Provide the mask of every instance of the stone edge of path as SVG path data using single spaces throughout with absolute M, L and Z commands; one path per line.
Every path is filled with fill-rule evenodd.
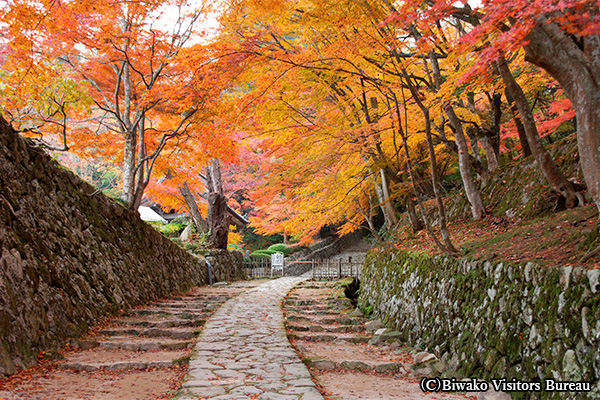
M 250 398 L 280 400 L 296 399 L 311 400 L 323 400 L 307 368 L 296 353 L 287 337 L 284 323 L 283 302 L 285 296 L 296 286 L 309 277 L 296 277 L 270 280 L 261 285 L 228 300 L 215 312 L 207 322 L 195 345 L 190 359 L 188 371 L 175 398 L 181 400 L 186 400 L 207 398 L 234 399 Z M 271 377 L 257 384 L 256 380 L 241 378 L 245 370 L 250 372 L 258 367 L 256 365 L 244 367 L 243 363 L 223 367 L 219 364 L 212 364 L 206 359 L 213 340 L 209 335 L 220 330 L 226 329 L 227 319 L 231 320 L 233 312 L 237 308 L 246 306 L 254 296 L 258 301 L 257 308 L 263 304 L 275 308 L 269 319 L 267 308 L 263 308 L 265 312 L 265 323 L 269 322 L 268 328 L 273 330 L 271 336 L 277 339 L 274 345 L 277 347 L 273 353 L 284 353 L 281 361 L 283 369 L 287 371 L 288 367 L 292 367 L 294 372 L 293 379 L 284 380 Z M 216 379 L 211 382 L 211 378 L 198 381 L 198 377 L 211 375 L 218 367 L 231 372 L 230 376 L 238 379 Z M 232 328 L 247 329 L 239 324 Z M 219 352 L 218 346 L 211 351 Z M 237 350 L 244 350 L 242 346 Z

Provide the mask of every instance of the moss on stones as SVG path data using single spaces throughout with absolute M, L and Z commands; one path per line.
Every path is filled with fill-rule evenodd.
M 364 308 L 369 306 L 377 316 L 405 334 L 409 342 L 426 344 L 427 348 L 449 353 L 446 358 L 456 360 L 458 373 L 464 377 L 497 378 L 507 376 L 525 380 L 538 380 L 548 377 L 568 377 L 596 380 L 600 377 L 600 336 L 598 331 L 600 312 L 600 296 L 592 294 L 590 283 L 585 271 L 570 267 L 558 268 L 540 267 L 531 263 L 526 265 L 474 261 L 466 259 L 457 260 L 402 252 L 389 252 L 371 251 L 367 256 L 363 272 L 359 305 Z M 519 394 L 514 398 L 536 398 L 535 394 Z M 540 393 L 539 398 L 552 398 L 552 394 Z M 592 395 L 583 394 L 577 398 L 592 399 Z M 444 375 L 452 376 L 452 370 Z

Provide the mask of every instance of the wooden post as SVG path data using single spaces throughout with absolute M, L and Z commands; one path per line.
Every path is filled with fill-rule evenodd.
M 341 257 L 338 261 L 338 279 L 341 279 L 342 275 L 342 261 Z
M 350 255 L 349 259 L 350 271 L 350 277 L 353 277 L 353 269 L 352 262 L 352 258 Z
M 312 279 L 315 280 L 315 266 L 314 259 L 311 260 L 312 274 Z

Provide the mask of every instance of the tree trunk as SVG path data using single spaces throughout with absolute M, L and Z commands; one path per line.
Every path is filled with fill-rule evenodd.
M 495 93 L 491 96 L 491 100 L 490 100 L 492 111 L 492 123 L 490 131 L 488 135 L 491 144 L 496 156 L 496 159 L 499 160 L 500 154 L 500 144 L 501 140 L 500 137 L 501 129 L 502 109 L 502 105 L 501 94 Z
M 370 190 L 366 195 L 368 199 L 369 206 L 369 210 L 364 210 L 360 202 L 360 200 L 356 199 L 356 203 L 358 208 L 359 213 L 363 216 L 368 225 L 369 230 L 373 236 L 378 242 L 382 241 L 373 221 L 372 214 L 373 208 L 373 203 L 372 198 Z
M 444 108 L 450 122 L 454 129 L 459 158 L 459 167 L 465 190 L 468 199 L 471 206 L 472 215 L 474 220 L 481 220 L 485 215 L 485 210 L 481 196 L 471 172 L 471 166 L 469 160 L 468 146 L 466 141 L 462 124 L 458 117 L 451 106 L 446 106 Z
M 414 233 L 418 232 L 424 228 L 423 223 L 418 217 L 416 210 L 415 203 L 411 193 L 406 198 L 406 203 L 407 211 L 412 229 Z
M 195 225 L 200 231 L 204 233 L 208 232 L 208 225 L 206 221 L 202 216 L 199 211 L 194 195 L 191 191 L 186 180 L 183 185 L 184 186 L 179 187 L 179 190 L 186 203 L 192 219 Z
M 135 179 L 136 153 L 136 135 L 133 133 L 129 133 L 125 139 L 126 141 L 124 151 L 123 174 L 123 193 L 122 198 L 126 203 L 131 204 L 135 193 Z
M 485 210 L 483 204 L 480 194 L 471 172 L 471 167 L 469 159 L 469 152 L 462 124 L 451 105 L 448 104 L 444 106 L 444 110 L 449 119 L 450 123 L 454 129 L 456 144 L 458 149 L 459 167 L 460 172 L 468 200 L 471 206 L 472 215 L 475 221 L 483 218 L 485 214 Z M 435 55 L 431 52 L 430 57 L 435 81 L 435 85 L 437 90 L 441 89 L 442 81 L 441 73 L 437 59 Z M 427 114 L 426 118 L 430 118 Z
M 403 146 L 413 189 L 421 207 L 424 226 L 438 248 L 448 255 L 456 256 L 460 253 L 451 243 L 447 230 L 445 216 L 445 212 L 442 201 L 440 206 L 441 195 L 437 183 L 437 164 L 435 158 L 435 152 L 432 153 L 433 147 L 431 141 L 431 122 L 429 119 L 429 112 L 426 106 L 420 100 L 418 96 L 418 92 L 411 80 L 407 77 L 406 82 L 411 94 L 416 101 L 425 118 L 427 140 L 432 168 L 432 181 L 440 215 L 440 226 L 441 234 L 445 244 L 442 244 L 433 230 L 423 205 L 423 201 L 417 189 L 417 179 L 407 143 L 407 135 L 402 128 L 402 124 L 400 118 L 400 113 L 398 101 L 394 93 L 394 99 L 396 107 L 398 123 L 398 131 L 403 141 Z M 401 71 L 407 75 L 405 70 Z
M 207 169 L 207 186 L 209 190 L 208 205 L 208 224 L 210 231 L 210 240 L 214 247 L 218 249 L 226 249 L 228 243 L 229 217 L 227 213 L 227 200 L 223 193 L 219 161 L 216 159 L 212 159 Z
M 577 206 L 579 202 L 577 195 L 571 182 L 569 182 L 556 165 L 550 155 L 541 142 L 538 133 L 535 121 L 529 103 L 522 90 L 514 78 L 507 64 L 506 60 L 503 57 L 496 62 L 496 66 L 510 95 L 515 101 L 516 107 L 518 108 L 531 150 L 535 159 L 545 176 L 552 189 L 566 197 L 566 208 L 572 208 Z
M 144 160 L 146 156 L 145 131 L 145 121 L 143 117 L 139 122 L 137 140 L 138 143 L 137 148 L 138 152 L 137 159 L 134 163 L 135 167 L 134 173 L 134 180 L 135 184 L 133 190 L 133 195 L 129 202 L 129 208 L 133 210 L 137 210 L 141 204 L 143 197 L 143 193 L 146 186 L 145 181 L 148 162 Z
M 558 81 L 573 105 L 577 118 L 577 137 L 581 168 L 589 191 L 600 212 L 600 55 L 600 35 L 591 35 L 582 37 L 580 43 L 575 43 L 576 37 L 567 34 L 554 23 L 549 23 L 542 18 L 540 22 L 535 26 L 527 37 L 528 43 L 524 48 L 526 53 L 526 59 L 544 69 Z
M 508 90 L 505 90 L 505 95 L 513 116 L 517 130 L 523 154 L 523 158 L 531 156 L 532 152 L 528 142 L 526 133 L 520 117 L 514 100 L 510 94 Z
M 497 157 L 491 142 L 489 138 L 484 135 L 480 139 L 483 148 L 487 159 L 488 166 L 488 170 L 491 172 L 495 171 L 499 166 L 499 161 Z
M 482 159 L 480 154 L 479 145 L 479 140 L 476 134 L 476 130 L 474 129 L 468 129 L 468 128 L 464 130 L 466 134 L 469 139 L 471 145 L 473 156 L 477 161 L 482 162 Z
M 207 168 L 207 184 L 209 193 L 215 193 L 224 194 L 223 189 L 220 168 L 220 164 L 218 159 L 211 159 L 209 164 Z
M 384 215 L 386 226 L 387 224 L 388 229 L 392 229 L 396 225 L 398 221 L 396 215 L 396 211 L 390 199 L 388 185 L 385 173 L 383 169 L 380 169 L 381 184 L 376 184 L 376 190 L 379 200 L 382 211 Z
M 228 244 L 229 218 L 226 212 L 226 197 L 222 194 L 213 192 L 209 194 L 208 205 L 209 205 L 208 224 L 210 228 L 210 241 L 216 249 L 226 249 Z

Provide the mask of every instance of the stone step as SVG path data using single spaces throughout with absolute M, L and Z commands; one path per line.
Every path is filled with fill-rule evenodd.
M 203 310 L 193 309 L 169 308 L 147 308 L 130 310 L 125 313 L 124 312 L 124 316 L 153 316 L 172 317 L 176 317 L 182 319 L 204 319 L 209 318 L 212 312 Z
M 318 304 L 318 301 L 316 300 L 305 300 L 289 299 L 285 300 L 285 305 L 298 306 L 304 306 L 309 305 Z
M 358 333 L 365 332 L 364 326 L 360 325 L 350 325 L 330 326 L 324 326 L 316 325 L 311 327 L 310 331 L 316 332 L 320 331 L 314 327 L 319 326 L 324 329 L 325 332 L 342 333 L 347 333 L 351 332 Z
M 115 371 L 123 371 L 137 369 L 141 370 L 150 369 L 162 369 L 172 367 L 175 363 L 172 361 L 149 361 L 145 362 L 129 361 L 121 361 L 119 362 L 93 363 L 76 363 L 78 362 L 61 364 L 59 367 L 65 369 L 70 369 L 84 371 L 94 371 L 98 370 Z
M 333 300 L 327 303 L 317 302 L 310 304 L 290 304 L 286 300 L 286 309 L 289 309 L 291 311 L 295 310 L 300 311 L 311 311 L 334 310 L 350 310 L 356 308 L 348 301 Z
M 75 340 L 71 341 L 71 346 L 84 350 L 96 348 L 111 350 L 117 350 L 117 349 L 133 351 L 162 350 L 176 350 L 192 348 L 195 342 L 191 340 L 180 340 L 164 338 L 144 338 L 132 336 L 122 336 L 120 337 L 102 338 L 83 340 Z
M 189 350 L 156 351 L 136 352 L 121 350 L 94 349 L 86 351 L 76 352 L 68 355 L 64 362 L 57 364 L 62 368 L 79 370 L 84 371 L 106 370 L 111 371 L 119 371 L 135 369 L 163 368 L 167 368 L 177 364 L 187 364 L 189 361 Z
M 364 332 L 365 330 L 364 326 L 358 325 L 307 325 L 289 324 L 285 324 L 287 329 L 300 332 L 330 332 L 335 333 L 358 332 Z
M 336 284 L 335 283 L 334 281 L 333 283 L 320 281 L 321 282 L 312 282 L 306 283 L 306 282 L 297 286 L 297 288 L 308 289 L 327 289 L 332 287 Z
M 310 317 L 312 321 L 314 319 L 311 317 L 325 317 L 338 318 L 343 315 L 341 312 L 334 310 L 329 309 L 319 310 L 299 310 L 293 307 L 285 309 L 286 313 L 290 314 L 298 314 Z
M 325 333 L 289 333 L 288 336 L 290 339 L 297 340 L 301 340 L 323 342 L 336 342 L 359 343 L 367 343 L 370 338 L 369 336 L 342 334 L 337 333 L 335 334 L 330 334 L 323 332 Z
M 172 319 L 154 320 L 148 319 L 144 320 L 131 318 L 129 319 L 118 319 L 113 321 L 113 323 L 122 325 L 131 326 L 143 327 L 148 328 L 159 328 L 182 327 L 199 327 L 204 325 L 207 319 Z
M 160 303 L 153 303 L 149 305 L 146 309 L 158 308 L 159 309 L 185 309 L 199 311 L 197 310 L 203 311 L 201 310 L 207 311 L 214 310 L 216 305 L 212 304 L 199 303 L 187 302 L 162 302 Z
M 200 332 L 196 329 L 188 328 L 141 328 L 121 328 L 103 329 L 98 331 L 99 334 L 107 336 L 122 336 L 126 335 L 152 337 L 167 337 L 181 339 L 191 339 L 197 337 Z
M 346 371 L 387 374 L 406 373 L 406 369 L 404 365 L 405 364 L 392 362 L 393 363 L 376 363 L 352 360 L 336 361 L 325 359 L 316 359 L 305 359 L 303 360 L 307 367 L 323 371 L 344 370 Z
M 297 310 L 301 311 L 310 310 L 327 310 L 332 308 L 330 306 L 320 303 L 316 303 L 314 304 L 306 304 L 298 305 L 290 304 L 286 304 L 286 308 L 288 308 L 291 310 Z
M 304 314 L 321 315 L 340 315 L 339 309 L 332 307 L 324 305 L 312 305 L 308 306 L 286 306 L 285 308 L 286 312 L 300 313 Z
M 167 299 L 169 300 L 176 301 L 197 302 L 201 301 L 205 302 L 218 303 L 222 303 L 230 299 L 232 296 L 226 296 L 204 295 L 197 295 L 193 296 L 172 296 Z
M 293 315 L 293 314 L 286 317 L 287 321 L 303 323 L 301 322 L 309 322 L 314 324 L 325 325 L 358 325 L 363 324 L 369 320 L 365 318 L 350 318 L 343 316 L 314 316 L 310 318 L 303 315 Z
M 286 324 L 286 328 L 290 330 L 301 332 L 306 332 L 310 330 L 310 326 L 297 325 L 291 324 Z

